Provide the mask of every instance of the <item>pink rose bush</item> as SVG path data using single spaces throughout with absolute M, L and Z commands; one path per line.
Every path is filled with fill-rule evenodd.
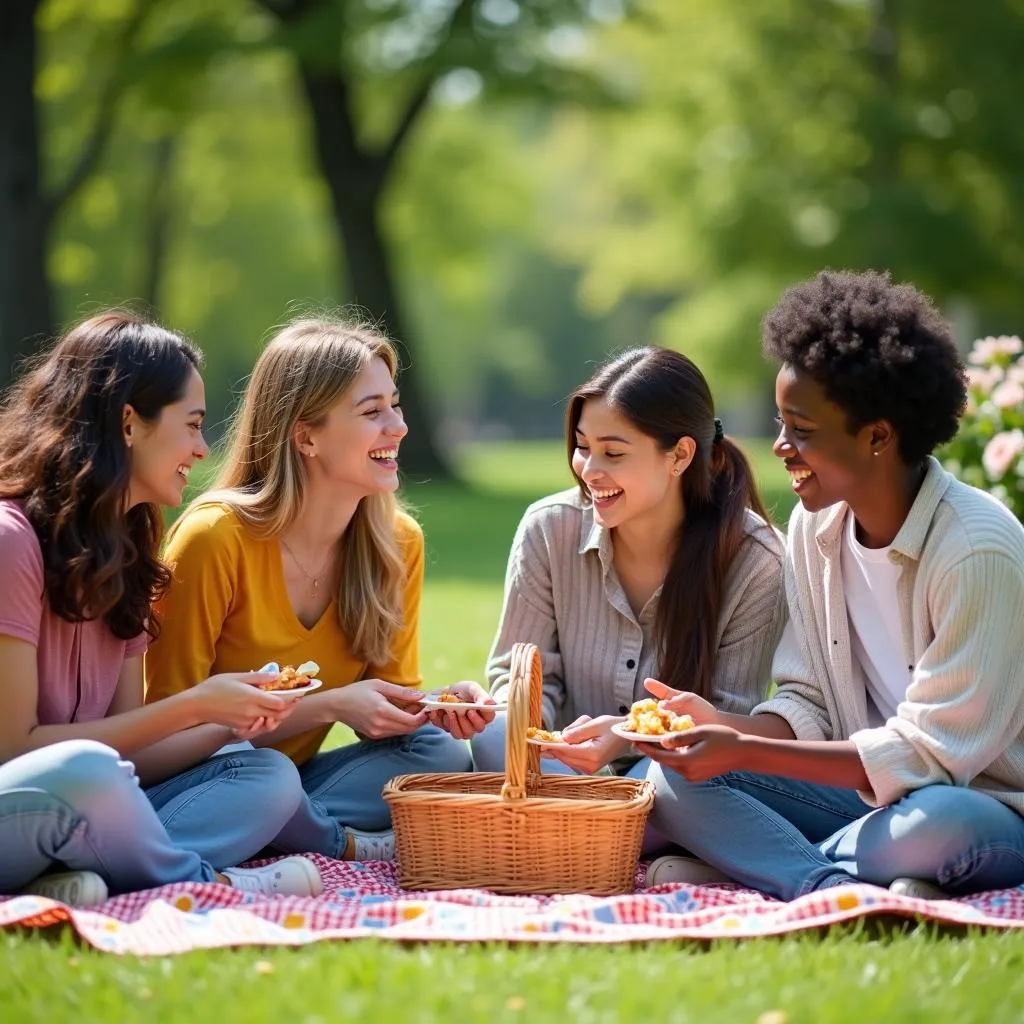
M 1024 521 L 1024 344 L 1018 336 L 987 337 L 975 342 L 968 358 L 968 404 L 958 435 L 939 454 L 945 466 L 961 480 L 990 492 L 1010 508 L 1017 518 Z

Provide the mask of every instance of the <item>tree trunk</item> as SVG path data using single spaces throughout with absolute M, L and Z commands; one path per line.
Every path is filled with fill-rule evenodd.
M 39 0 L 5 0 L 0 6 L 0 385 L 9 381 L 18 358 L 35 350 L 52 333 L 52 307 L 46 272 L 46 244 L 49 226 L 45 200 L 40 191 L 38 123 L 34 93 L 36 59 L 35 15 Z
M 142 294 L 148 316 L 159 318 L 160 287 L 168 248 L 168 236 L 173 208 L 172 176 L 177 137 L 176 133 L 169 133 L 159 137 L 153 145 L 153 158 L 150 181 L 143 209 L 144 237 L 144 265 Z
M 403 368 L 400 379 L 401 402 L 409 432 L 402 444 L 402 468 L 419 479 L 449 479 L 453 473 L 435 443 L 435 425 L 425 393 L 422 364 L 417 361 L 401 311 L 381 223 L 381 201 L 392 161 L 386 157 L 367 154 L 358 147 L 347 101 L 347 86 L 339 73 L 302 70 L 302 81 L 310 106 L 319 163 L 330 193 L 337 234 L 343 246 L 352 299 L 403 346 Z

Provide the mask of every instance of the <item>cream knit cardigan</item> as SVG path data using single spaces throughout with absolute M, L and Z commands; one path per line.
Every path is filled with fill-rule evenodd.
M 1024 529 L 1008 510 L 987 494 L 959 482 L 932 458 L 924 481 L 907 518 L 892 544 L 890 557 L 901 569 L 898 586 L 904 652 L 912 679 L 895 716 L 880 727 L 868 728 L 865 687 L 854 683 L 840 556 L 844 525 L 849 509 L 845 502 L 813 514 L 798 506 L 790 520 L 785 574 L 789 621 L 772 666 L 779 690 L 752 713 L 776 713 L 787 720 L 799 740 L 851 739 L 857 747 L 873 791 L 861 795 L 873 805 L 887 806 L 913 790 L 932 784 L 968 786 L 991 795 L 1024 815 Z

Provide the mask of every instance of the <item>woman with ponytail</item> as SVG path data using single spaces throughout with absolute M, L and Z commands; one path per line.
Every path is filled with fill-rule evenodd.
M 511 647 L 520 640 L 537 644 L 543 655 L 545 729 L 560 729 L 568 746 L 549 747 L 543 770 L 586 773 L 609 771 L 643 777 L 650 764 L 610 730 L 635 700 L 646 698 L 645 681 L 652 676 L 673 688 L 699 693 L 719 709 L 747 713 L 766 695 L 771 659 L 786 620 L 782 568 L 784 548 L 758 495 L 750 465 L 738 446 L 724 434 L 705 377 L 687 357 L 670 350 L 651 346 L 628 351 L 604 365 L 570 397 L 566 418 L 567 456 L 578 486 L 533 503 L 522 518 L 509 559 L 502 617 L 487 666 L 492 693 L 499 698 L 507 686 Z M 503 758 L 503 731 L 498 723 L 473 738 L 474 760 L 480 770 L 497 770 Z

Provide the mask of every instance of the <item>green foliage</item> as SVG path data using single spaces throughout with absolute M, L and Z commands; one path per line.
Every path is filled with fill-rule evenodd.
M 601 59 L 628 75 L 635 90 L 636 111 L 594 118 L 563 147 L 564 175 L 584 181 L 584 168 L 594 169 L 565 219 L 573 226 L 562 238 L 562 251 L 585 264 L 584 296 L 599 309 L 632 290 L 647 289 L 672 297 L 659 324 L 662 339 L 684 349 L 713 372 L 713 384 L 736 389 L 763 386 L 765 372 L 756 355 L 759 318 L 781 285 L 826 266 L 887 267 L 948 303 L 968 297 L 979 316 L 997 321 L 1020 312 L 1024 299 L 1016 285 L 1024 266 L 1021 238 L 1024 193 L 1018 168 L 1024 152 L 1024 129 L 1006 81 L 1020 77 L 1016 54 L 1024 34 L 1024 11 L 1019 4 L 1000 2 L 965 6 L 957 0 L 877 0 L 873 3 L 793 0 L 652 0 L 646 22 L 628 22 L 604 35 Z
M 410 322 L 411 357 L 422 367 L 445 439 L 555 435 L 564 397 L 607 352 L 652 341 L 683 349 L 707 371 L 720 405 L 750 415 L 740 431 L 766 426 L 772 369 L 760 357 L 760 320 L 785 285 L 824 266 L 887 266 L 934 294 L 971 331 L 1003 332 L 1024 313 L 1018 281 L 1024 271 L 1024 126 L 1016 106 L 1024 7 L 1008 0 L 965 7 L 956 0 L 824 0 L 702 0 L 474 2 L 229 0 L 159 0 L 150 11 L 124 71 L 127 89 L 107 156 L 58 222 L 50 261 L 63 321 L 107 303 L 155 300 L 159 316 L 192 333 L 207 352 L 211 419 L 220 421 L 269 328 L 295 309 L 345 304 L 344 270 L 292 55 L 347 70 L 360 141 L 370 153 L 384 147 L 419 89 L 428 96 L 386 187 L 382 220 Z M 43 55 L 38 87 L 45 118 L 47 180 L 62 182 L 86 139 L 121 32 L 144 0 L 46 0 L 39 15 Z M 146 215 L 163 173 L 172 200 L 159 289 L 146 292 L 151 233 Z M 160 141 L 174 140 L 171 168 L 159 169 Z M 306 17 L 280 19 L 270 10 L 312 9 Z
M 957 437 L 942 449 L 940 456 L 947 468 L 963 481 L 992 493 L 1010 509 L 1018 519 L 1024 521 L 1024 356 L 1024 345 L 1018 337 L 989 337 L 975 342 L 968 360 L 969 388 L 968 406 Z

